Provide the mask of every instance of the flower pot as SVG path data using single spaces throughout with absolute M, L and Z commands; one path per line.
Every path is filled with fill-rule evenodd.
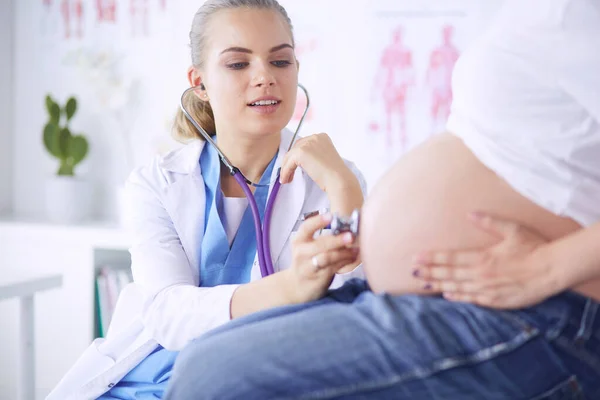
M 60 223 L 78 223 L 90 219 L 92 211 L 93 191 L 93 187 L 91 183 L 76 177 L 66 176 L 56 176 L 46 181 L 46 196 L 45 201 L 47 218 L 52 221 Z

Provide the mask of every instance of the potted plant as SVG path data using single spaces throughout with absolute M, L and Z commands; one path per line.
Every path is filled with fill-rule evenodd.
M 72 135 L 69 125 L 77 110 L 77 101 L 74 97 L 70 97 L 63 107 L 48 94 L 45 100 L 48 119 L 43 131 L 43 139 L 44 145 L 49 154 L 59 160 L 59 167 L 54 177 L 47 182 L 46 189 L 46 211 L 50 219 L 60 222 L 78 222 L 88 217 L 91 205 L 92 195 L 89 183 L 75 176 L 75 167 L 83 161 L 87 155 L 89 147 L 88 142 L 83 135 Z

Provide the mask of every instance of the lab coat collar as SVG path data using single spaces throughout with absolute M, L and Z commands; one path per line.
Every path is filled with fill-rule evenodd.
M 199 163 L 200 155 L 206 142 L 204 140 L 194 139 L 186 144 L 186 145 L 165 155 L 160 162 L 160 166 L 166 171 L 184 174 L 191 174 L 197 167 L 199 173 Z
M 167 171 L 184 174 L 189 174 L 194 172 L 201 173 L 199 162 L 200 155 L 206 142 L 200 139 L 194 139 L 181 148 L 171 152 L 164 156 L 160 162 L 160 166 Z M 281 133 L 281 141 L 278 154 L 278 158 L 274 170 L 275 173 L 280 166 L 284 155 L 293 137 L 293 133 L 286 128 Z

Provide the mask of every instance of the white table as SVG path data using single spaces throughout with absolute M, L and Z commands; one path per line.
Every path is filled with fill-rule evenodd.
M 62 286 L 62 277 L 58 275 L 44 277 L 25 279 L 13 279 L 7 282 L 4 281 L 0 282 L 0 301 L 5 299 L 16 298 L 20 298 L 20 323 L 19 360 L 20 364 L 19 369 L 18 398 L 21 400 L 33 400 L 35 397 L 35 371 L 34 348 L 34 293 Z

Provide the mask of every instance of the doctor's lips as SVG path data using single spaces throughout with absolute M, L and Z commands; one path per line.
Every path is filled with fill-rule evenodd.
M 247 104 L 250 106 L 262 106 L 273 105 L 281 103 L 281 100 L 275 97 L 271 96 L 264 96 L 254 100 Z
M 259 98 L 258 98 L 247 104 L 249 106 L 253 109 L 258 112 L 267 114 L 276 111 L 280 104 L 281 104 L 281 100 L 275 97 L 271 96 L 264 96 Z

